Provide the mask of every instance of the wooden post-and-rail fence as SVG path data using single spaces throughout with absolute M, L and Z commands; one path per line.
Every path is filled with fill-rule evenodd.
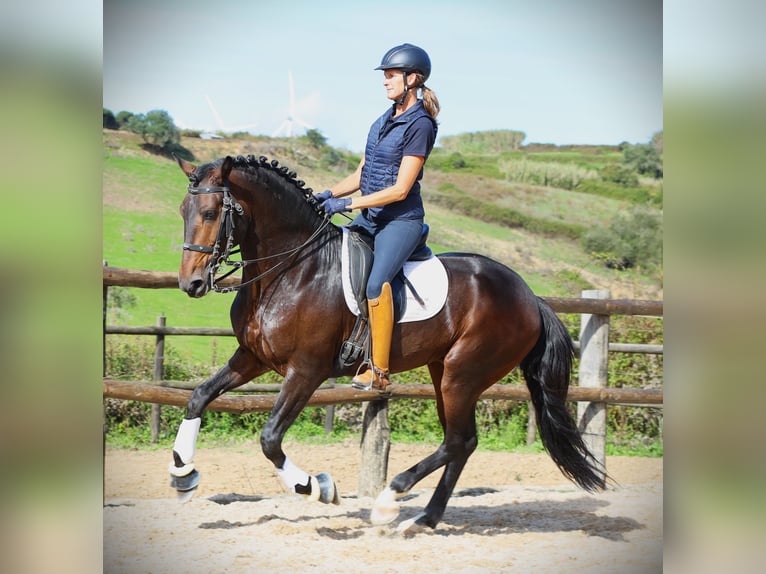
M 579 385 L 569 387 L 568 400 L 578 402 L 577 422 L 586 444 L 599 462 L 606 468 L 606 404 L 662 407 L 664 391 L 656 389 L 608 388 L 608 352 L 661 354 L 664 346 L 609 343 L 609 319 L 611 315 L 663 316 L 663 301 L 611 299 L 608 291 L 584 291 L 581 298 L 544 298 L 557 313 L 581 313 L 580 339 L 574 345 L 580 350 Z M 159 435 L 159 409 L 161 404 L 185 407 L 195 383 L 163 380 L 164 340 L 166 335 L 233 336 L 232 328 L 167 327 L 165 317 L 160 317 L 156 326 L 113 326 L 106 323 L 108 286 L 148 288 L 178 288 L 178 279 L 175 273 L 130 270 L 105 266 L 103 271 L 104 303 L 103 334 L 156 335 L 154 376 L 152 382 L 103 380 L 103 397 L 152 403 L 152 440 L 156 441 Z M 431 385 L 393 384 L 384 395 L 355 390 L 349 385 L 339 385 L 332 379 L 321 386 L 312 396 L 308 406 L 327 406 L 326 432 L 332 429 L 333 405 L 348 403 L 365 403 L 363 421 L 359 491 L 359 496 L 374 496 L 385 486 L 390 442 L 387 407 L 388 400 L 397 398 L 435 399 L 435 391 Z M 217 398 L 209 405 L 208 409 L 233 413 L 266 412 L 272 410 L 280 386 L 249 383 L 237 389 L 241 394 L 228 393 Z M 534 440 L 534 414 L 528 389 L 523 385 L 503 385 L 495 384 L 482 394 L 481 399 L 495 399 L 528 401 L 530 414 L 528 441 Z M 227 281 L 233 285 L 238 284 L 239 278 L 231 278 Z

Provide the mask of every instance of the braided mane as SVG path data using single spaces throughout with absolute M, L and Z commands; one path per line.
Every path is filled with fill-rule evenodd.
M 263 175 L 269 174 L 283 180 L 285 184 L 284 188 L 299 194 L 313 209 L 319 216 L 324 217 L 324 213 L 320 209 L 319 204 L 313 196 L 313 188 L 305 187 L 305 182 L 297 177 L 297 173 L 286 166 L 280 165 L 277 159 L 270 160 L 262 155 L 257 158 L 251 154 L 246 156 L 240 155 L 233 157 L 233 168 L 244 170 L 262 180 Z M 194 185 L 198 185 L 212 169 L 219 168 L 225 158 L 220 158 L 212 162 L 199 166 L 195 171 L 191 180 Z

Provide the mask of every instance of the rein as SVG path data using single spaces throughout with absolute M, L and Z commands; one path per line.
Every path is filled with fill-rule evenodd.
M 230 293 L 241 289 L 270 275 L 284 266 L 292 257 L 314 241 L 329 224 L 331 219 L 325 218 L 322 223 L 311 235 L 307 240 L 297 247 L 275 254 L 260 258 L 238 261 L 229 260 L 230 256 L 240 252 L 240 250 L 233 251 L 234 243 L 234 211 L 241 216 L 245 211 L 232 195 L 228 186 L 215 186 L 199 188 L 190 183 L 186 191 L 193 195 L 213 193 L 223 193 L 222 215 L 215 244 L 211 246 L 183 243 L 183 249 L 203 253 L 211 253 L 211 257 L 208 263 L 208 271 L 211 289 L 219 293 Z M 232 274 L 238 269 L 243 268 L 250 264 L 270 260 L 279 257 L 284 258 L 262 273 L 238 285 L 230 287 L 220 287 L 218 283 Z M 216 278 L 216 274 L 222 265 L 231 266 L 231 270 Z M 221 253 L 221 245 L 225 240 L 225 247 Z

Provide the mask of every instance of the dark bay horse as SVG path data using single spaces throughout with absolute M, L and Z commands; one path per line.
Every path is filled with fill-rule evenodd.
M 283 437 L 320 384 L 328 378 L 354 375 L 357 365 L 344 368 L 338 357 L 341 346 L 350 334 L 356 320 L 343 300 L 341 273 L 342 230 L 322 214 L 308 189 L 290 170 L 262 157 L 227 157 L 198 167 L 176 158 L 190 182 L 180 210 L 184 221 L 184 249 L 179 274 L 179 288 L 195 299 L 219 288 L 215 276 L 235 246 L 241 249 L 242 280 L 229 314 L 240 347 L 220 370 L 194 390 L 174 443 L 171 482 L 182 498 L 192 496 L 200 478 L 193 461 L 202 412 L 213 399 L 272 369 L 284 377 L 281 390 L 261 435 L 261 448 L 289 489 L 312 500 L 339 503 L 333 480 L 325 473 L 310 475 L 291 462 L 282 449 Z M 445 437 L 435 452 L 394 478 L 376 501 L 370 517 L 373 523 L 387 523 L 398 517 L 398 500 L 423 478 L 444 466 L 443 474 L 425 511 L 399 528 L 409 530 L 436 526 L 468 458 L 478 445 L 474 408 L 482 392 L 519 365 L 529 387 L 542 443 L 562 473 L 588 492 L 604 488 L 606 475 L 588 451 L 565 404 L 574 353 L 571 337 L 546 302 L 536 296 L 516 272 L 480 254 L 438 254 L 446 269 L 449 281 L 448 299 L 437 315 L 425 321 L 395 324 L 390 361 L 392 374 L 427 365 L 435 389 L 438 413 Z

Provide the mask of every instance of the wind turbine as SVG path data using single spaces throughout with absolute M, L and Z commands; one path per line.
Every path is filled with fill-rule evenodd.
M 223 122 L 221 117 L 214 105 L 211 99 L 208 95 L 204 95 L 205 98 L 212 112 L 219 130 L 225 133 L 230 133 L 246 131 L 255 127 L 258 124 L 253 124 L 238 126 L 226 126 Z
M 296 124 L 306 129 L 312 129 L 313 127 L 297 116 L 295 108 L 294 83 L 291 71 L 288 71 L 289 91 L 289 97 L 290 99 L 288 115 L 271 136 L 274 137 L 283 132 L 288 138 L 292 137 L 293 129 Z

